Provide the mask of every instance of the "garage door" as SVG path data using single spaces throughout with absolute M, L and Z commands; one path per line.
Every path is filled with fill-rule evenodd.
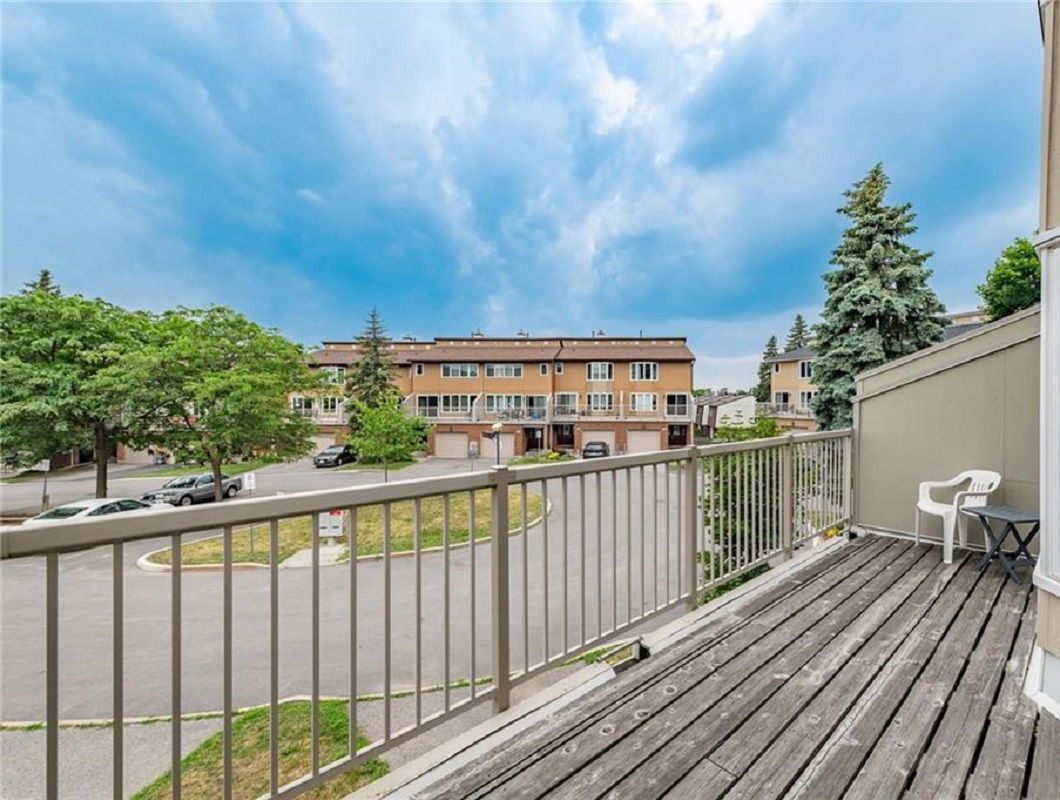
M 661 449 L 662 433 L 658 430 L 632 430 L 627 432 L 627 453 L 639 453 L 657 451 Z
M 435 433 L 434 440 L 434 455 L 443 458 L 459 458 L 464 459 L 468 457 L 468 433 L 451 433 Z
M 611 430 L 583 430 L 581 440 L 582 447 L 589 442 L 604 442 L 609 446 L 611 455 L 616 455 L 615 441 L 616 441 L 615 431 Z
M 514 458 L 515 454 L 515 433 L 499 433 L 500 447 L 500 454 L 501 458 Z M 495 458 L 497 450 L 496 440 L 490 438 L 482 437 L 480 445 L 480 456 L 484 458 Z

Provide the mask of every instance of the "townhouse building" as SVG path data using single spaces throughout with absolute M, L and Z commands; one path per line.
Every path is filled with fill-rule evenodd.
M 587 441 L 607 442 L 613 453 L 640 452 L 690 445 L 694 409 L 692 391 L 694 358 L 684 337 L 601 337 L 573 338 L 520 336 L 508 338 L 473 336 L 419 341 L 397 341 L 389 344 L 394 383 L 400 392 L 405 410 L 431 420 L 430 453 L 444 457 L 493 456 L 498 443 L 504 458 L 542 450 L 579 450 Z M 327 342 L 311 356 L 311 368 L 327 372 L 337 391 L 292 399 L 292 404 L 316 420 L 321 444 L 339 441 L 348 430 L 341 389 L 347 371 L 360 357 L 354 342 Z M 503 426 L 496 440 L 484 436 L 496 422 Z

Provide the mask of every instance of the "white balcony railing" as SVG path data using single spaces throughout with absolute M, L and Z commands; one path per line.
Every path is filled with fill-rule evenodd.
M 0 559 L 42 557 L 45 629 L 42 714 L 46 736 L 42 789 L 47 798 L 57 798 L 60 769 L 78 770 L 77 763 L 60 764 L 60 700 L 112 720 L 115 795 L 124 795 L 124 687 L 151 675 L 169 683 L 159 702 L 168 701 L 173 795 L 182 784 L 184 686 L 215 687 L 222 703 L 223 765 L 218 781 L 226 798 L 233 792 L 233 726 L 236 708 L 262 702 L 270 712 L 268 799 L 294 797 L 487 698 L 498 711 L 508 707 L 511 687 L 679 605 L 695 606 L 703 592 L 768 562 L 788 557 L 801 542 L 848 521 L 850 504 L 850 433 L 835 431 L 600 459 L 487 471 L 254 499 L 37 527 L 0 527 Z M 345 540 L 354 555 L 360 542 L 378 541 L 381 557 L 322 568 L 320 536 L 311 535 L 311 565 L 302 581 L 286 570 L 280 603 L 279 530 L 290 520 L 306 519 L 315 533 L 320 516 L 336 508 L 348 512 Z M 310 768 L 303 777 L 280 785 L 279 668 L 281 657 L 309 673 L 294 689 L 311 699 Z M 126 546 L 158 536 L 173 550 L 168 579 L 136 582 L 136 590 L 169 593 L 168 620 L 125 616 Z M 361 721 L 356 700 L 349 705 L 347 754 L 323 764 L 319 740 L 321 697 L 355 697 L 368 690 L 381 697 L 381 721 L 370 745 L 358 747 Z M 61 582 L 84 567 L 84 555 L 67 567 L 63 553 L 109 547 L 111 592 L 96 619 L 88 612 L 98 592 L 94 582 L 84 598 L 65 593 L 60 605 Z M 89 634 L 111 645 L 114 669 L 90 659 L 78 664 L 78 685 L 95 687 L 82 698 L 59 684 L 80 654 L 65 650 L 58 632 L 70 624 L 96 626 Z M 219 536 L 223 556 L 218 574 L 184 578 L 180 545 L 205 531 Z M 263 617 L 252 628 L 268 658 L 239 661 L 238 682 L 233 633 L 248 608 L 233 616 L 234 599 L 252 596 Z M 232 541 L 252 522 L 259 525 L 261 547 L 268 550 L 268 579 L 261 597 L 259 573 L 235 570 Z M 184 623 L 184 581 L 193 580 L 192 593 L 218 590 L 214 626 L 199 613 Z M 294 605 L 308 609 L 309 636 L 285 647 L 279 618 Z M 168 626 L 168 647 L 127 649 L 126 641 L 149 641 L 159 625 Z M 410 564 L 394 551 L 399 519 L 408 538 Z M 441 685 L 437 713 L 424 713 L 424 692 Z M 394 703 L 408 693 L 407 726 L 396 726 Z M 427 531 L 441 539 L 438 550 L 425 553 Z M 459 544 L 470 530 L 490 537 Z M 5 602 L 33 603 L 34 599 L 5 597 Z M 453 558 L 455 547 L 468 547 L 470 553 Z M 20 664 L 20 674 L 33 673 L 32 665 Z
M 806 405 L 786 403 L 760 403 L 756 405 L 756 414 L 761 417 L 797 417 L 814 418 L 815 414 L 812 408 Z

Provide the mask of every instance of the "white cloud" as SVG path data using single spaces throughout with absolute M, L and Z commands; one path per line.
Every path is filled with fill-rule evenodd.
M 311 189 L 304 187 L 296 189 L 296 194 L 302 199 L 312 204 L 322 206 L 326 204 L 324 197 L 319 193 Z

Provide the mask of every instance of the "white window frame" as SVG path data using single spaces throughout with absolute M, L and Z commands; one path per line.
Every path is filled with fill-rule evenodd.
M 611 392 L 593 392 L 587 394 L 587 404 L 589 411 L 614 411 L 614 394 Z M 607 399 L 601 403 L 601 398 Z
M 654 382 L 658 380 L 659 368 L 658 362 L 652 362 L 640 361 L 640 362 L 630 362 L 630 380 L 633 382 Z
M 614 366 L 613 362 L 588 362 L 586 366 L 586 380 L 594 382 L 613 381 L 614 377 Z M 608 377 L 593 377 L 601 371 Z M 602 366 L 606 369 L 599 370 Z
M 448 362 L 442 364 L 441 374 L 445 378 L 477 378 L 479 375 L 479 364 L 471 362 Z
M 320 367 L 319 371 L 324 374 L 328 375 L 326 382 L 330 384 L 337 385 L 344 382 L 346 369 L 340 366 L 329 365 Z
M 414 365 L 414 371 L 416 376 L 424 376 L 425 372 L 425 366 L 423 362 L 419 362 Z
M 549 373 L 549 366 L 547 362 L 541 362 L 539 365 L 539 376 L 547 376 Z
M 683 416 L 688 414 L 692 406 L 688 393 L 678 392 L 666 392 L 664 399 L 667 415 L 672 416 Z M 675 407 L 684 406 L 685 410 L 683 413 L 675 413 L 671 414 L 670 410 L 671 406 Z M 683 398 L 683 401 L 671 403 L 669 400 L 670 397 L 679 398 Z
M 297 395 L 291 395 L 291 408 L 296 411 L 313 410 L 314 406 L 312 397 Z M 194 416 L 203 416 L 200 412 Z
M 522 395 L 512 394 L 486 394 L 486 410 L 490 412 L 521 410 L 524 406 L 524 399 Z M 505 399 L 501 404 L 496 401 L 501 398 Z
M 337 414 L 340 408 L 341 400 L 338 396 L 324 396 L 320 398 L 320 408 L 323 413 L 333 414 Z
M 799 390 L 799 405 L 802 407 L 809 407 L 817 393 L 815 390 Z
M 486 364 L 486 377 L 497 378 L 522 378 L 524 370 L 522 363 L 504 362 L 492 362 Z
M 773 365 L 773 371 L 774 373 L 778 373 L 780 372 L 780 368 L 781 366 L 779 362 L 775 362 Z
M 555 374 L 559 375 L 563 374 L 564 370 L 564 366 L 563 362 L 555 362 Z
M 798 369 L 799 377 L 803 379 L 812 379 L 812 360 L 800 360 L 798 363 Z
M 554 396 L 554 402 L 556 407 L 563 407 L 577 412 L 579 395 L 577 392 L 557 392 Z M 562 402 L 561 398 L 565 397 L 573 398 L 573 402 L 569 403 Z
M 773 393 L 774 405 L 782 405 L 789 404 L 791 395 L 790 391 L 786 390 L 779 390 Z M 787 395 L 788 399 L 784 400 L 779 397 L 783 395 Z
M 458 394 L 444 394 L 439 396 L 439 409 L 441 413 L 458 414 L 465 414 L 469 415 L 474 401 L 475 395 Z M 454 404 L 453 402 L 454 398 L 458 401 Z
M 649 393 L 635 392 L 630 394 L 630 410 L 640 412 L 656 412 L 658 408 L 658 395 L 655 393 Z M 646 403 L 645 398 L 651 398 Z M 643 405 L 647 407 L 641 407 Z

